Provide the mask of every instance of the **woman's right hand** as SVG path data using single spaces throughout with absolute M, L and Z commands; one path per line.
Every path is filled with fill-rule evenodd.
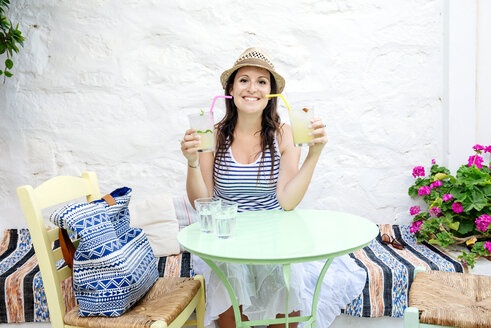
M 188 164 L 194 165 L 199 161 L 199 156 L 197 151 L 199 147 L 200 141 L 200 136 L 196 134 L 197 130 L 195 129 L 188 129 L 180 143 L 181 143 L 181 150 L 183 154 L 188 161 Z

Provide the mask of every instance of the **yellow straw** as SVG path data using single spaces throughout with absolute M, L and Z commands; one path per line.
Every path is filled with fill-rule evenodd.
M 279 94 L 269 94 L 271 95 L 267 95 L 265 96 L 269 98 L 272 97 L 281 97 L 286 105 L 289 111 L 291 111 L 291 109 L 285 98 L 284 99 L 283 95 Z

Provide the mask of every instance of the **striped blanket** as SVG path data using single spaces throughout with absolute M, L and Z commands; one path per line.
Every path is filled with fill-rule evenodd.
M 31 241 L 29 231 L 25 229 L 10 229 L 4 231 L 0 246 L 0 293 L 3 297 L 0 301 L 0 323 L 41 322 L 49 321 L 49 313 L 46 298 L 37 260 Z M 158 266 L 159 276 L 177 276 L 190 277 L 190 253 L 183 253 L 178 255 L 159 258 Z M 68 310 L 75 306 L 75 300 L 72 287 L 71 276 L 62 283 L 62 290 Z M 58 267 L 64 264 L 62 260 L 57 263 Z
M 408 226 L 386 225 L 380 225 L 381 234 L 386 233 L 401 239 L 407 244 L 404 250 L 397 250 L 381 243 L 380 235 L 368 246 L 350 255 L 368 274 L 367 282 L 361 295 L 346 307 L 345 313 L 357 316 L 368 317 L 390 316 L 401 317 L 407 304 L 408 292 L 415 266 L 423 266 L 431 270 L 454 271 L 462 272 L 462 266 L 432 246 L 417 244 L 410 233 Z M 0 323 L 29 322 L 44 322 L 50 320 L 43 286 L 37 262 L 27 229 L 11 229 L 5 231 L 0 246 L 0 293 L 3 297 L 0 301 Z M 159 258 L 158 266 L 159 276 L 182 277 L 190 277 L 190 253 L 182 253 L 178 255 Z M 70 277 L 61 285 L 68 309 L 76 305 Z M 62 259 L 58 265 L 63 265 Z
M 347 306 L 345 313 L 361 317 L 378 317 L 383 316 L 402 317 L 405 309 L 408 304 L 409 288 L 412 282 L 415 266 L 423 267 L 427 270 L 435 270 L 451 272 L 464 272 L 461 264 L 443 253 L 436 248 L 426 243 L 420 244 L 409 231 L 409 225 L 386 225 L 379 225 L 380 233 L 369 245 L 360 250 L 350 254 L 357 264 L 367 272 L 367 281 L 362 293 Z M 392 237 L 403 241 L 406 246 L 401 250 L 395 248 L 391 245 L 386 245 L 381 242 L 381 237 L 384 233 Z

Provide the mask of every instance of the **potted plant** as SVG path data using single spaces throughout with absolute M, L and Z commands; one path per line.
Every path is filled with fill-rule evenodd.
M 6 53 L 6 58 L 4 62 L 5 65 L 3 69 L 0 69 L 0 75 L 4 75 L 4 84 L 6 77 L 10 77 L 14 74 L 10 71 L 12 70 L 14 64 L 11 58 L 14 52 L 18 53 L 19 51 L 17 44 L 23 45 L 24 38 L 21 32 L 18 28 L 18 23 L 14 29 L 14 24 L 10 21 L 7 20 L 6 13 L 10 4 L 9 0 L 0 0 L 0 59 Z
M 459 258 L 463 264 L 474 267 L 476 258 L 483 256 L 491 256 L 491 164 L 484 165 L 484 157 L 487 153 L 491 154 L 491 146 L 474 145 L 473 149 L 476 155 L 470 156 L 467 164 L 462 165 L 453 177 L 447 168 L 439 165 L 433 159 L 429 175 L 425 174 L 424 166 L 417 166 L 413 168 L 413 175 L 416 179 L 413 185 L 409 188 L 408 193 L 412 198 L 422 197 L 428 208 L 424 211 L 418 205 L 410 207 L 410 214 L 414 216 L 410 230 L 415 236 L 419 242 L 425 241 L 446 248 L 450 245 L 461 245 L 469 247 L 469 251 L 463 250 Z

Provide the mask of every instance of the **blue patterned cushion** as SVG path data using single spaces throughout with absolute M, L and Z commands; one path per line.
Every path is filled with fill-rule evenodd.
M 74 294 L 80 306 L 79 316 L 119 316 L 127 310 L 146 293 L 158 278 L 157 258 L 153 254 L 151 247 L 142 229 L 129 227 L 130 219 L 128 208 L 131 195 L 131 188 L 124 187 L 115 190 L 111 194 L 117 204 L 110 206 L 103 200 L 87 203 L 69 204 L 53 212 L 50 217 L 50 221 L 62 228 L 71 230 L 77 233 L 81 239 L 74 256 L 73 275 Z

